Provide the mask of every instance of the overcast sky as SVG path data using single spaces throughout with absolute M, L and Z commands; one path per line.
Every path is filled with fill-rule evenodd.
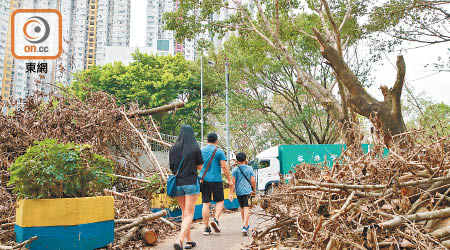
M 411 49 L 403 52 L 407 68 L 406 73 L 407 86 L 411 86 L 417 93 L 422 92 L 436 102 L 443 102 L 450 106 L 450 72 L 445 72 L 437 73 L 423 67 L 427 64 L 435 62 L 440 55 L 444 58 L 448 58 L 449 44 L 443 44 L 430 46 L 417 49 Z M 130 46 L 135 47 L 145 47 L 146 16 L 146 0 L 131 0 L 131 31 Z M 379 89 L 380 85 L 392 86 L 395 80 L 396 74 L 395 64 L 398 51 L 387 55 L 379 65 L 375 66 L 375 71 L 373 75 L 375 78 L 375 83 L 368 91 L 380 100 L 383 98 Z

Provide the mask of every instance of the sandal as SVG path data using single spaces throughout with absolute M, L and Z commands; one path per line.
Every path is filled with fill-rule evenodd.
M 183 250 L 183 248 L 182 243 L 178 243 L 180 242 L 178 241 L 173 244 L 175 245 L 173 245 L 175 250 Z
M 191 249 L 195 247 L 196 246 L 196 242 L 192 242 L 194 241 L 190 242 L 186 242 L 185 250 L 186 249 Z

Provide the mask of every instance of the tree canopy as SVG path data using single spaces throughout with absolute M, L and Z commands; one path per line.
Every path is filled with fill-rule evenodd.
M 398 71 L 393 89 L 383 88 L 384 101 L 380 101 L 371 96 L 364 87 L 364 79 L 352 65 L 352 54 L 351 46 L 366 38 L 370 35 L 365 28 L 364 20 L 368 19 L 370 13 L 369 8 L 370 1 L 330 1 L 324 0 L 302 1 L 266 0 L 240 1 L 232 2 L 221 0 L 200 1 L 190 0 L 184 0 L 175 12 L 166 15 L 167 27 L 176 31 L 177 39 L 192 38 L 198 34 L 207 31 L 220 36 L 229 32 L 237 32 L 241 37 L 257 36 L 270 48 L 265 55 L 266 58 L 282 57 L 293 69 L 293 78 L 330 116 L 337 125 L 346 128 L 350 122 L 354 121 L 352 113 L 357 113 L 371 120 L 376 113 L 380 118 L 381 124 L 387 134 L 398 134 L 406 129 L 402 116 L 400 101 L 406 69 L 403 57 L 399 55 L 397 65 Z M 309 61 L 303 55 L 310 51 L 307 45 L 315 49 L 315 54 L 319 55 L 324 59 L 324 63 L 330 65 L 333 70 L 333 82 L 332 86 L 336 86 L 339 94 L 323 85 L 316 75 L 309 72 L 310 66 L 307 62 L 318 63 L 314 61 Z M 225 20 L 216 18 L 225 12 L 230 16 Z M 349 134 L 345 136 L 347 142 L 351 143 L 354 138 Z M 309 43 L 296 43 L 302 40 L 309 40 Z
M 184 123 L 189 124 L 199 131 L 200 109 L 200 83 L 198 71 L 193 62 L 187 61 L 182 55 L 170 56 L 160 56 L 144 54 L 137 51 L 133 56 L 133 61 L 128 65 L 124 65 L 120 62 L 116 62 L 112 64 L 107 64 L 103 66 L 95 66 L 90 69 L 81 72 L 76 75 L 76 79 L 70 89 L 80 97 L 83 98 L 86 88 L 97 90 L 102 90 L 115 96 L 120 104 L 128 105 L 136 101 L 141 107 L 150 108 L 161 106 L 179 100 L 186 102 L 185 106 L 174 113 L 158 115 L 154 117 L 159 123 L 163 133 L 176 134 L 179 126 Z

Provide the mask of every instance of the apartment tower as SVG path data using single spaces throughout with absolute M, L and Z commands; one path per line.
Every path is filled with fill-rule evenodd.
M 52 92 L 57 83 L 68 84 L 73 80 L 73 73 L 92 67 L 98 60 L 102 60 L 105 56 L 105 47 L 110 46 L 129 46 L 130 34 L 130 0 L 0 0 L 0 85 L 2 100 L 7 100 L 11 97 L 17 100 L 23 99 L 37 91 L 47 93 Z M 58 9 L 62 16 L 62 26 L 63 52 L 57 60 L 16 60 L 11 55 L 10 15 L 16 8 L 25 9 Z M 48 70 L 46 74 L 26 73 L 26 63 L 37 63 L 47 62 Z

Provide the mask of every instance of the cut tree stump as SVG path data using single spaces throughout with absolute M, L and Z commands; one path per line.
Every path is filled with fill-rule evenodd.
M 139 234 L 142 239 L 149 244 L 153 245 L 154 244 L 156 243 L 158 238 L 158 234 L 154 231 L 148 228 L 143 228 L 139 230 Z

